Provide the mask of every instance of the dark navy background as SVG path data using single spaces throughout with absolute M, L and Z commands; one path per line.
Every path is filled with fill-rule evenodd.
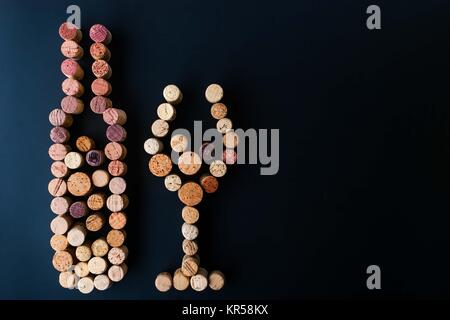
M 225 299 L 256 298 L 326 298 L 385 297 L 450 298 L 450 153 L 449 142 L 450 98 L 450 2 L 434 0 L 426 1 L 285 1 L 26 1 L 0 0 L 0 138 L 1 151 L 0 232 L 0 298 L 43 299 L 135 299 L 204 298 Z M 49 245 L 51 214 L 47 189 L 50 174 L 48 114 L 63 98 L 61 89 L 59 24 L 66 19 L 66 7 L 73 3 L 81 6 L 84 46 L 88 54 L 87 30 L 94 23 L 104 23 L 112 32 L 113 101 L 128 112 L 129 220 L 128 228 L 129 272 L 125 279 L 107 291 L 86 296 L 59 287 L 58 274 L 51 265 L 52 250 Z M 279 128 L 281 137 L 280 172 L 274 176 L 259 176 L 259 166 L 239 166 L 222 180 L 219 193 L 209 197 L 202 209 L 200 242 L 202 263 L 208 270 L 223 269 L 228 281 L 224 291 L 158 293 L 153 284 L 157 272 L 175 269 L 181 257 L 181 206 L 175 194 L 165 191 L 162 180 L 150 175 L 142 145 L 150 135 L 150 125 L 156 116 L 156 107 L 162 100 L 162 88 L 169 83 L 178 83 L 186 98 L 179 110 L 178 125 L 191 128 L 194 120 L 209 119 L 209 106 L 202 93 L 212 81 L 223 85 L 233 121 L 240 128 Z M 105 125 L 88 111 L 75 126 L 103 141 Z M 372 3 L 382 6 L 382 31 L 369 31 L 366 27 L 366 7 Z M 382 270 L 382 291 L 372 292 L 365 287 L 367 265 L 378 264 Z M 83 61 L 87 75 L 90 58 Z

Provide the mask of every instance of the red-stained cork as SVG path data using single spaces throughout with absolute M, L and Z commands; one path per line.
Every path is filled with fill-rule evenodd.
M 96 60 L 92 65 L 91 69 L 95 77 L 99 78 L 108 79 L 110 78 L 112 74 L 112 70 L 108 63 L 104 60 Z
M 98 96 L 109 96 L 112 91 L 112 87 L 110 83 L 104 79 L 98 78 L 93 81 L 91 85 L 91 89 L 94 94 Z
M 82 113 L 84 109 L 84 105 L 83 101 L 73 96 L 65 96 L 61 101 L 61 108 L 65 113 L 70 114 L 78 114 Z
M 64 22 L 59 28 L 59 34 L 62 39 L 67 40 L 71 40 L 77 42 L 79 42 L 82 38 L 82 34 L 80 30 L 78 29 L 76 25 L 69 22 Z
M 63 127 L 54 127 L 50 132 L 50 139 L 55 143 L 61 144 L 67 142 L 70 138 L 70 134 L 68 130 Z
M 127 133 L 125 129 L 121 126 L 117 124 L 108 127 L 106 133 L 107 139 L 113 142 L 122 142 L 126 139 Z
M 90 107 L 93 112 L 98 114 L 102 114 L 107 109 L 112 107 L 112 102 L 109 98 L 101 96 L 96 96 L 91 100 L 90 105 Z
M 82 69 L 78 63 L 75 60 L 71 59 L 65 59 L 61 64 L 61 71 L 66 77 L 71 78 L 78 80 L 80 80 L 84 77 L 84 73 Z
M 103 25 L 99 24 L 94 24 L 91 28 L 89 33 L 90 37 L 94 42 L 106 44 L 110 43 L 112 39 L 112 36 L 109 30 Z
M 92 57 L 96 60 L 100 60 L 101 59 L 107 61 L 109 61 L 111 57 L 111 54 L 109 50 L 104 44 L 100 43 L 95 43 L 91 45 L 90 49 L 90 53 Z

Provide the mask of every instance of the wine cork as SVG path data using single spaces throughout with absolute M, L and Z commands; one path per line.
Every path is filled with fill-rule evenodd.
M 82 35 L 81 30 L 78 29 L 76 25 L 70 22 L 63 22 L 59 28 L 59 34 L 62 39 L 67 41 L 71 40 L 77 43 L 81 41 L 82 37 Z
M 225 147 L 229 149 L 233 149 L 237 147 L 239 143 L 239 136 L 233 131 L 229 131 L 225 133 L 223 137 L 223 143 Z
M 196 225 L 184 223 L 182 226 L 182 233 L 185 239 L 190 240 L 194 240 L 198 237 L 199 231 Z
M 67 58 L 78 60 L 82 58 L 84 53 L 84 52 L 83 48 L 74 41 L 70 40 L 66 41 L 64 41 L 61 46 L 61 53 Z
M 82 245 L 77 247 L 75 252 L 76 258 L 80 261 L 85 262 L 89 261 L 92 256 L 91 244 L 87 243 L 85 243 Z
M 127 133 L 125 129 L 120 125 L 118 124 L 114 124 L 116 125 L 112 125 L 107 128 L 106 135 L 108 139 L 109 140 L 113 142 L 122 142 L 126 139 L 127 135 Z
M 112 107 L 112 102 L 109 98 L 101 96 L 95 96 L 90 102 L 90 107 L 93 112 L 97 114 L 101 114 L 107 109 Z
M 73 263 L 73 259 L 71 254 L 67 251 L 58 251 L 54 253 L 52 261 L 53 266 L 57 271 L 64 272 L 68 270 L 72 265 Z
M 159 105 L 157 109 L 157 114 L 160 119 L 166 121 L 173 121 L 176 117 L 176 111 L 174 107 L 169 103 L 163 103 Z
M 71 225 L 72 223 L 72 219 L 68 216 L 65 214 L 56 217 L 51 221 L 50 228 L 53 233 L 57 235 L 61 235 L 65 234 Z
M 67 184 L 68 190 L 72 195 L 77 196 L 84 196 L 88 194 L 91 190 L 92 186 L 91 181 L 89 177 L 86 173 L 81 172 L 77 172 L 75 173 L 74 173 L 69 176 Z
M 119 247 L 123 245 L 126 237 L 126 233 L 122 230 L 118 230 L 114 229 L 112 230 L 110 230 L 107 235 L 107 243 L 112 247 Z
M 64 160 L 65 157 L 70 150 L 70 146 L 62 144 L 57 143 L 50 145 L 48 153 L 50 157 L 52 160 L 59 161 Z
M 100 24 L 95 24 L 90 28 L 89 35 L 92 40 L 97 43 L 102 43 L 106 45 L 110 43 L 112 39 L 112 36 L 110 32 L 104 25 Z
M 151 155 L 154 155 L 162 151 L 163 149 L 163 143 L 158 139 L 154 138 L 150 138 L 146 140 L 144 144 L 144 148 L 145 152 Z
M 71 202 L 70 198 L 66 197 L 56 197 L 52 199 L 50 207 L 53 213 L 60 215 L 67 213 L 71 204 Z
M 93 43 L 90 47 L 90 53 L 92 57 L 96 60 L 102 60 L 109 61 L 111 56 L 111 54 L 109 50 L 104 44 L 100 43 Z
M 70 271 L 66 279 L 66 282 L 67 288 L 72 290 L 73 289 L 77 288 L 78 283 L 79 279 L 74 273 L 75 272 Z
M 185 222 L 189 224 L 193 224 L 197 222 L 199 218 L 199 213 L 198 209 L 195 208 L 190 206 L 185 206 L 182 210 L 182 217 L 184 221 Z
M 189 151 L 188 151 L 186 152 L 185 152 L 179 157 L 178 162 L 178 166 L 181 172 L 187 175 L 193 175 L 197 173 L 200 169 L 201 167 L 202 161 L 200 157 L 197 153 Z
M 70 205 L 69 211 L 71 216 L 74 218 L 81 218 L 85 216 L 88 212 L 88 208 L 85 202 L 83 201 L 76 201 Z
M 102 188 L 108 185 L 110 178 L 108 172 L 104 170 L 97 170 L 93 172 L 92 177 L 92 181 L 93 185 L 99 188 Z
M 109 219 L 109 224 L 113 229 L 117 229 L 119 230 L 124 228 L 127 222 L 127 217 L 125 213 L 121 212 L 114 212 L 110 214 Z
M 107 268 L 107 263 L 105 259 L 101 257 L 93 257 L 89 260 L 88 265 L 89 272 L 95 275 L 101 274 L 105 272 Z
M 117 282 L 121 281 L 127 272 L 128 269 L 126 264 L 124 263 L 120 264 L 122 265 L 114 265 L 109 268 L 108 272 L 108 276 L 112 282 Z
M 66 272 L 61 272 L 59 275 L 59 283 L 61 286 L 62 287 L 67 289 L 69 288 L 68 279 L 72 274 L 72 272 L 68 271 L 64 271 Z
M 155 280 L 155 286 L 159 292 L 166 292 L 171 289 L 172 285 L 172 277 L 170 273 L 166 272 L 162 272 L 158 274 Z
M 189 206 L 194 206 L 200 203 L 203 197 L 203 191 L 202 189 L 197 183 L 193 182 L 188 182 L 184 184 L 183 184 L 181 188 L 178 190 L 178 196 L 181 202 L 186 205 Z
M 114 194 L 119 194 L 117 195 L 124 193 L 126 189 L 126 181 L 121 177 L 115 177 L 111 179 L 109 183 L 109 190 Z
M 112 212 L 117 212 L 121 211 L 127 207 L 129 202 L 128 197 L 125 195 L 121 195 L 111 194 L 107 199 L 107 200 L 106 204 L 108 209 Z
M 103 151 L 101 150 L 90 150 L 86 155 L 86 160 L 87 164 L 93 167 L 97 167 L 102 165 L 103 164 L 105 160 L 105 156 Z
M 121 109 L 113 108 L 107 108 L 103 113 L 103 121 L 109 125 L 114 125 L 116 124 L 123 125 L 125 124 L 127 120 L 127 116 L 125 111 Z
M 83 112 L 84 108 L 84 104 L 82 100 L 77 98 L 73 96 L 65 96 L 61 101 L 61 107 L 63 111 L 69 114 L 80 114 Z
M 208 102 L 213 103 L 217 103 L 222 99 L 224 94 L 221 86 L 217 84 L 212 84 L 208 86 L 205 92 L 205 96 Z
M 73 119 L 71 115 L 65 113 L 63 110 L 59 109 L 53 109 L 49 114 L 49 122 L 54 126 L 70 127 L 73 123 Z
M 66 77 L 78 80 L 81 80 L 84 76 L 84 71 L 76 61 L 72 59 L 65 59 L 61 64 L 61 71 Z
M 66 236 L 62 235 L 56 235 L 56 234 L 52 236 L 50 240 L 50 245 L 53 250 L 58 251 L 63 251 L 67 249 L 69 244 L 67 240 Z
M 181 103 L 183 96 L 179 88 L 175 85 L 168 85 L 164 88 L 163 92 L 163 96 L 165 100 L 169 103 L 173 105 L 177 105 L 177 104 Z
M 109 79 L 112 75 L 112 70 L 109 64 L 104 60 L 96 60 L 92 65 L 91 69 L 94 76 L 98 78 Z
M 203 268 L 198 268 L 198 273 L 190 278 L 190 284 L 192 289 L 199 292 L 204 290 L 207 288 L 208 284 L 208 275 L 207 271 Z
M 153 156 L 152 156 L 150 160 L 149 161 L 149 169 L 152 174 L 158 177 L 163 177 L 169 174 L 172 169 L 172 162 L 170 158 L 167 155 L 163 154 L 157 154 Z
M 214 119 L 219 120 L 225 118 L 227 115 L 227 107 L 222 103 L 216 103 L 214 104 L 213 104 L 210 111 L 211 111 L 211 114 Z
M 69 78 L 68 78 L 63 81 L 61 86 L 62 90 L 65 94 L 69 96 L 80 97 L 84 94 L 84 88 L 82 84 L 77 80 Z
M 111 264 L 115 265 L 119 265 L 123 263 L 126 259 L 128 255 L 128 250 L 126 246 L 122 246 L 118 247 L 112 247 L 108 253 L 108 260 Z
M 212 290 L 221 290 L 223 287 L 225 283 L 225 278 L 224 274 L 221 271 L 215 270 L 210 273 L 208 278 L 209 286 Z
M 86 228 L 82 225 L 81 224 L 77 224 L 70 229 L 67 235 L 67 239 L 70 245 L 74 247 L 76 247 L 82 245 L 85 240 L 87 232 Z
M 196 241 L 194 240 L 190 240 L 184 239 L 182 245 L 183 252 L 187 255 L 191 256 L 196 254 L 198 251 L 198 245 Z
M 59 178 L 55 178 L 51 180 L 48 185 L 48 190 L 51 195 L 55 197 L 60 197 L 66 194 L 67 190 L 67 185 L 65 181 L 63 179 Z
M 73 151 L 71 152 L 70 152 L 65 156 L 64 161 L 65 165 L 70 169 L 76 169 L 80 168 L 83 164 L 84 162 L 84 158 L 80 153 Z
M 56 161 L 52 163 L 51 168 L 51 174 L 57 178 L 62 178 L 67 176 L 69 172 L 69 170 L 65 164 L 61 161 Z
M 231 120 L 227 118 L 222 118 L 217 122 L 216 127 L 219 132 L 223 134 L 232 129 L 233 125 Z
M 85 262 L 80 262 L 76 264 L 74 268 L 74 271 L 77 276 L 81 278 L 84 277 L 88 276 L 90 271 L 89 272 L 88 264 Z
M 237 154 L 235 150 L 231 149 L 225 149 L 223 153 L 223 162 L 228 165 L 232 165 L 236 163 L 237 161 Z
M 97 275 L 94 279 L 94 285 L 97 290 L 103 291 L 107 289 L 111 286 L 111 281 L 108 277 L 107 275 L 101 274 L 102 275 Z
M 84 294 L 88 294 L 92 292 L 94 288 L 94 283 L 92 277 L 84 277 L 80 279 L 79 280 L 77 286 L 79 291 Z
M 174 151 L 179 153 L 183 152 L 187 150 L 189 145 L 189 141 L 187 137 L 184 135 L 180 134 L 176 134 L 171 137 L 170 143 L 171 147 Z
M 89 215 L 86 219 L 86 227 L 88 231 L 94 232 L 98 231 L 102 228 L 105 223 L 105 219 L 102 214 L 98 213 L 96 213 Z
M 125 146 L 123 144 L 116 142 L 109 142 L 105 147 L 104 152 L 106 157 L 110 160 L 124 160 L 127 154 L 127 150 Z
M 117 160 L 113 160 L 115 161 L 111 161 L 108 166 L 108 172 L 113 176 L 124 176 L 127 172 L 127 166 L 124 162 Z
M 112 87 L 110 83 L 106 80 L 104 79 L 98 78 L 94 80 L 91 85 L 91 89 L 94 94 L 98 96 L 108 96 L 110 95 L 112 91 Z
M 100 193 L 97 193 L 90 195 L 87 200 L 87 205 L 91 210 L 96 211 L 101 210 L 105 205 L 106 201 L 106 197 L 104 194 Z
M 213 193 L 217 191 L 219 184 L 219 183 L 216 177 L 213 176 L 208 174 L 205 174 L 200 177 L 200 184 L 203 188 L 206 193 Z
M 178 175 L 174 174 L 172 174 L 165 177 L 164 183 L 167 190 L 174 192 L 179 190 L 182 184 L 181 179 Z
M 67 142 L 70 138 L 70 134 L 68 130 L 63 127 L 55 127 L 51 129 L 50 134 L 50 139 L 53 141 L 51 142 L 62 144 Z
M 182 273 L 181 267 L 174 272 L 173 281 L 173 287 L 177 290 L 182 291 L 186 290 L 189 286 L 190 285 L 189 278 Z
M 215 160 L 210 164 L 210 168 L 209 169 L 211 174 L 215 177 L 223 177 L 226 173 L 227 169 L 226 165 L 223 161 L 219 160 Z
M 159 119 L 158 119 L 154 121 L 151 127 L 151 131 L 154 136 L 160 138 L 164 137 L 168 134 L 169 130 L 169 125 L 166 121 Z
M 76 146 L 78 150 L 85 153 L 95 148 L 95 144 L 94 140 L 87 136 L 80 136 L 76 141 Z
M 108 244 L 104 238 L 99 238 L 93 242 L 91 246 L 92 254 L 97 257 L 101 257 L 105 256 L 108 252 L 109 248 Z
M 191 256 L 187 255 L 184 255 L 182 259 L 182 263 L 183 262 L 188 258 L 192 258 L 196 260 L 198 266 L 199 264 L 200 266 L 200 258 L 198 254 L 195 254 Z

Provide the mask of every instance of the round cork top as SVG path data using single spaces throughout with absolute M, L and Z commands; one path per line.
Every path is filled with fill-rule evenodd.
M 164 99 L 169 103 L 173 104 L 177 104 L 181 102 L 182 98 L 182 94 L 180 90 L 177 86 L 172 84 L 173 85 L 168 85 L 164 88 L 163 93 Z
M 112 247 L 119 247 L 123 245 L 126 237 L 124 231 L 120 230 L 112 229 L 114 230 L 110 230 L 107 235 L 107 243 Z
M 192 224 L 183 223 L 181 230 L 183 235 L 185 239 L 190 240 L 195 240 L 198 236 L 199 232 L 198 227 Z
M 210 164 L 210 168 L 209 169 L 211 174 L 215 177 L 222 177 L 226 174 L 227 168 L 225 163 L 221 160 L 215 160 Z
M 94 232 L 98 231 L 102 228 L 104 224 L 104 220 L 103 216 L 99 213 L 95 213 L 90 215 L 86 218 L 86 228 L 90 231 Z
M 90 150 L 86 155 L 86 161 L 90 166 L 97 167 L 104 163 L 105 158 L 104 154 L 102 150 Z
M 55 143 L 50 146 L 48 152 L 49 155 L 52 160 L 59 161 L 64 160 L 65 157 L 70 150 L 70 146 L 69 148 L 68 146 L 63 144 Z
M 67 185 L 65 181 L 63 179 L 59 178 L 55 178 L 51 180 L 48 185 L 48 190 L 51 195 L 55 197 L 60 197 L 64 195 L 67 191 Z
M 213 193 L 217 191 L 218 189 L 219 183 L 216 177 L 215 177 L 211 175 L 203 175 L 200 179 L 200 183 L 206 193 Z
M 69 172 L 69 170 L 65 164 L 61 161 L 56 161 L 52 163 L 51 168 L 51 172 L 54 176 L 58 178 L 62 178 L 66 176 Z
M 106 135 L 108 139 L 109 140 L 113 142 L 122 142 L 126 139 L 127 135 L 127 133 L 125 129 L 121 126 L 118 124 L 114 124 L 116 125 L 112 125 L 107 128 Z
M 216 103 L 220 101 L 223 97 L 224 94 L 221 86 L 217 84 L 212 84 L 208 86 L 205 92 L 205 96 L 208 102 L 212 103 Z
M 200 169 L 201 167 L 202 161 L 200 157 L 197 153 L 189 151 L 188 152 L 184 152 L 179 158 L 178 162 L 178 166 L 181 172 L 187 175 L 193 175 L 197 173 Z
M 55 234 L 60 235 L 66 233 L 70 225 L 71 221 L 66 215 L 62 215 L 56 217 L 51 221 L 50 226 L 51 231 Z
M 94 285 L 97 290 L 103 291 L 109 288 L 111 284 L 111 280 L 109 279 L 107 275 L 101 274 L 102 275 L 97 275 L 94 279 Z
M 125 175 L 127 171 L 127 167 L 125 163 L 119 160 L 113 160 L 115 161 L 111 161 L 108 166 L 108 172 L 113 176 L 121 176 Z
M 69 209 L 70 203 L 70 202 L 69 198 L 65 197 L 56 197 L 52 199 L 51 204 L 51 209 L 55 214 L 60 215 L 67 213 Z
M 105 147 L 104 151 L 106 156 L 109 160 L 122 160 L 126 157 L 127 151 L 127 150 L 124 145 L 121 144 L 116 142 L 109 142 Z
M 198 249 L 198 245 L 196 241 L 184 239 L 182 245 L 183 252 L 187 255 L 193 255 L 197 253 Z
M 88 208 L 85 202 L 83 201 L 76 201 L 70 205 L 69 211 L 71 216 L 75 218 L 80 218 L 84 217 L 87 213 L 88 212 Z
M 88 294 L 92 292 L 94 288 L 94 283 L 91 277 L 84 277 L 79 280 L 77 286 L 79 291 L 84 294 Z
M 107 200 L 106 204 L 108 209 L 113 212 L 117 212 L 121 211 L 127 207 L 128 203 L 128 199 L 126 195 L 121 195 L 111 194 L 107 199 Z
M 80 153 L 72 151 L 73 152 L 70 152 L 65 156 L 64 161 L 65 165 L 70 169 L 77 169 L 81 167 L 84 162 L 84 158 Z
M 83 152 L 87 152 L 95 148 L 95 145 L 94 140 L 86 136 L 80 136 L 76 141 L 76 146 L 79 151 Z
M 120 265 L 114 265 L 109 268 L 108 272 L 108 276 L 112 281 L 117 282 L 121 281 L 125 275 L 127 271 L 127 267 L 124 263 Z
M 62 83 L 61 87 L 63 92 L 67 95 L 70 96 L 80 97 L 84 92 L 84 88 L 82 84 L 77 80 L 76 79 L 66 78 Z
M 108 63 L 104 60 L 95 60 L 91 67 L 93 73 L 95 77 L 100 78 L 104 78 L 106 79 L 110 77 L 111 73 L 111 69 Z
M 69 244 L 68 243 L 66 236 L 62 235 L 53 235 L 50 240 L 50 244 L 53 250 L 57 251 L 61 251 L 66 250 Z
M 104 79 L 100 78 L 98 78 L 94 80 L 91 85 L 91 89 L 94 94 L 98 96 L 107 96 L 111 93 L 112 89 L 112 88 L 109 82 Z
M 225 147 L 229 149 L 233 149 L 237 147 L 239 143 L 239 136 L 233 131 L 229 131 L 225 133 L 223 137 L 223 143 Z
M 111 248 L 109 252 L 108 253 L 108 260 L 111 264 L 115 265 L 119 265 L 123 263 L 126 259 L 128 254 L 128 250 L 126 246 L 120 246 L 122 247 L 117 247 Z
M 105 195 L 100 193 L 96 193 L 89 196 L 87 200 L 87 205 L 89 208 L 90 209 L 96 211 L 101 210 L 105 205 L 106 199 Z
M 83 50 L 75 41 L 69 40 L 68 41 L 64 41 L 61 46 L 61 52 L 65 57 L 73 59 L 80 59 L 83 55 Z
M 58 108 L 51 111 L 49 115 L 49 122 L 54 126 L 60 126 L 69 127 L 73 124 L 73 119 L 71 115 L 66 113 L 62 110 Z
M 91 248 L 93 255 L 96 256 L 100 257 L 105 256 L 108 252 L 109 248 L 108 244 L 105 239 L 101 238 L 96 240 L 92 243 Z
M 114 194 L 121 194 L 125 192 L 127 185 L 125 179 L 121 177 L 115 177 L 111 179 L 109 183 L 109 187 L 110 191 Z
M 103 25 L 101 24 L 95 24 L 90 28 L 89 35 L 91 39 L 95 42 L 107 44 L 111 41 L 111 35 L 110 31 Z
M 55 127 L 51 129 L 50 134 L 50 139 L 55 143 L 64 143 L 68 141 L 70 137 L 70 134 L 68 130 L 63 127 Z
M 223 273 L 221 271 L 215 270 L 216 271 L 212 271 L 209 275 L 209 287 L 213 290 L 218 290 L 222 289 L 225 283 L 225 277 Z
M 127 222 L 127 218 L 125 213 L 121 212 L 114 212 L 110 214 L 109 219 L 109 225 L 114 229 L 123 229 L 125 226 Z
M 219 120 L 226 117 L 228 111 L 226 106 L 222 103 L 216 103 L 214 104 L 213 104 L 210 111 L 213 118 Z
M 166 292 L 171 289 L 172 285 L 172 277 L 170 273 L 166 272 L 163 272 L 158 274 L 155 280 L 155 286 L 159 292 Z
M 104 44 L 100 43 L 93 43 L 90 47 L 90 53 L 93 58 L 97 60 L 100 59 L 107 61 L 110 59 L 110 54 L 109 50 Z
M 70 22 L 63 22 L 59 28 L 59 33 L 60 37 L 64 40 L 72 40 L 78 42 L 81 40 L 81 32 L 77 27 L 76 25 Z
M 73 263 L 73 259 L 71 254 L 69 252 L 65 251 L 56 251 L 54 255 L 52 261 L 54 268 L 58 271 L 62 272 L 66 271 L 71 267 Z
M 173 174 L 166 176 L 164 182 L 166 189 L 173 192 L 178 191 L 182 184 L 181 179 L 178 175 L 174 174 Z
M 109 174 L 107 171 L 103 170 L 97 170 L 93 172 L 92 177 L 92 181 L 93 185 L 99 188 L 106 187 L 104 186 L 108 185 L 110 179 Z
M 194 206 L 200 203 L 203 197 L 203 191 L 199 184 L 198 184 L 194 182 L 186 182 L 178 191 L 178 196 L 181 202 L 188 206 Z
M 152 134 L 156 137 L 160 137 L 158 138 L 164 137 L 168 134 L 169 130 L 169 125 L 166 121 L 159 119 L 158 119 L 154 121 L 151 127 Z
M 80 68 L 79 64 L 74 60 L 72 59 L 65 59 L 61 64 L 61 72 L 67 77 L 76 78 L 78 71 L 79 73 Z M 81 77 L 77 78 L 80 79 Z
M 101 257 L 94 257 L 89 260 L 88 265 L 89 270 L 91 273 L 96 275 L 101 274 L 106 271 L 107 267 L 107 263 L 106 260 Z
M 101 96 L 95 96 L 90 102 L 90 107 L 93 112 L 97 114 L 101 114 L 107 109 L 112 107 L 112 102 L 109 98 Z
M 191 277 L 190 281 L 191 287 L 194 290 L 199 292 L 202 291 L 206 289 L 208 285 L 208 281 L 206 271 L 202 272 L 200 272 L 197 274 Z
M 170 144 L 172 149 L 176 152 L 180 153 L 186 151 L 188 147 L 189 142 L 188 138 L 184 135 L 180 134 L 176 134 L 171 137 Z
M 75 265 L 74 271 L 77 276 L 81 278 L 89 275 L 89 271 L 88 264 L 85 262 L 80 262 Z
M 174 272 L 173 281 L 173 287 L 177 290 L 181 291 L 186 290 L 189 286 L 189 278 L 183 274 L 182 270 L 181 272 L 181 267 Z
M 221 133 L 224 134 L 228 131 L 232 129 L 233 127 L 232 121 L 228 118 L 223 118 L 219 120 L 216 125 L 217 130 Z
M 92 255 L 92 251 L 90 247 L 90 245 L 83 244 L 83 245 L 77 247 L 75 253 L 76 256 L 79 261 L 83 261 L 84 262 L 88 261 L 91 257 Z
M 166 121 L 171 121 L 175 119 L 176 115 L 176 111 L 174 107 L 169 103 L 163 103 L 159 105 L 157 109 L 157 114 L 160 119 Z
M 150 138 L 146 140 L 144 144 L 144 148 L 145 152 L 151 155 L 154 155 L 161 151 L 162 151 L 162 142 L 155 138 Z
M 152 156 L 150 160 L 149 161 L 149 169 L 152 174 L 159 177 L 163 177 L 169 174 L 172 169 L 172 162 L 170 158 L 167 155 L 163 154 L 157 154 L 153 156 Z
M 73 96 L 65 96 L 61 101 L 61 107 L 63 111 L 69 114 L 79 114 L 83 111 L 84 107 L 83 101 Z
M 199 213 L 198 209 L 195 208 L 190 206 L 185 206 L 182 210 L 182 217 L 185 222 L 189 224 L 193 224 L 197 222 L 199 218 Z
M 67 184 L 69 192 L 73 195 L 76 196 L 85 196 L 91 190 L 92 184 L 91 186 L 91 181 L 88 175 L 82 172 L 77 172 L 69 176 Z
M 182 263 L 181 269 L 184 275 L 188 277 L 192 277 L 193 276 L 197 273 L 198 269 L 198 261 L 195 259 L 191 257 L 187 257 L 189 258 L 184 259 Z
M 237 154 L 235 150 L 231 149 L 225 149 L 223 153 L 223 161 L 227 164 L 232 165 L 236 163 L 237 161 Z

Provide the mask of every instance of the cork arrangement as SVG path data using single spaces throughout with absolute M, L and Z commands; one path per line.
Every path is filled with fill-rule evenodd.
M 179 157 L 176 165 L 169 156 L 170 150 L 166 155 L 163 151 L 164 145 L 162 139 L 169 136 L 169 123 L 176 119 L 176 107 L 181 103 L 183 96 L 179 88 L 175 85 L 167 85 L 163 91 L 164 102 L 157 107 L 157 113 L 158 119 L 153 122 L 151 126 L 152 137 L 145 141 L 144 149 L 151 157 L 148 164 L 150 172 L 155 176 L 164 178 L 164 187 L 171 192 L 177 192 L 178 197 L 184 206 L 181 213 L 182 221 L 181 232 L 184 238 L 181 247 L 183 254 L 180 265 L 173 273 L 165 272 L 158 274 L 155 280 L 155 287 L 163 293 L 173 288 L 182 291 L 190 287 L 196 291 L 203 291 L 208 287 L 213 290 L 220 290 L 224 286 L 225 280 L 224 274 L 218 270 L 208 272 L 200 266 L 199 246 L 197 240 L 199 229 L 196 224 L 200 216 L 199 211 L 196 207 L 203 201 L 205 195 L 214 193 L 218 190 L 219 184 L 218 178 L 223 177 L 227 171 L 227 165 L 236 164 L 237 156 L 235 149 L 239 141 L 237 136 L 232 130 L 232 121 L 227 117 L 227 106 L 221 102 L 224 94 L 221 86 L 217 84 L 212 84 L 207 87 L 205 94 L 206 100 L 212 104 L 210 112 L 213 118 L 217 120 L 216 128 L 222 135 L 224 148 L 223 159 L 216 159 L 210 163 L 208 172 L 200 174 L 204 159 L 211 158 L 214 146 L 206 141 L 197 152 L 187 150 L 189 143 L 187 137 L 180 134 L 172 135 L 169 140 L 170 147 Z
M 71 137 L 69 130 L 76 118 L 85 111 L 83 99 L 85 88 L 82 82 L 85 75 L 84 71 L 78 62 L 85 54 L 80 44 L 82 33 L 75 25 L 66 22 L 59 27 L 59 35 L 64 41 L 61 46 L 61 52 L 66 59 L 61 64 L 61 71 L 66 78 L 62 84 L 62 90 L 65 95 L 61 101 L 61 107 L 50 111 L 49 120 L 53 127 L 50 132 L 51 145 L 48 152 L 52 160 L 51 171 L 53 177 L 48 185 L 48 191 L 53 197 L 50 207 L 55 216 L 49 226 L 54 235 L 50 238 L 50 245 L 55 252 L 52 261 L 54 268 L 60 272 L 59 283 L 63 288 L 76 289 L 86 294 L 95 290 L 106 290 L 115 282 L 122 280 L 127 271 L 126 260 L 129 251 L 125 245 L 126 234 L 124 230 L 127 221 L 127 217 L 124 211 L 128 205 L 128 198 L 125 194 L 127 185 L 125 178 L 127 167 L 124 160 L 128 151 L 123 144 L 126 138 L 126 131 L 123 126 L 127 119 L 125 111 L 115 107 L 109 97 L 112 87 L 109 81 L 112 71 L 109 62 L 111 54 L 107 46 L 112 39 L 110 31 L 103 25 L 97 24 L 91 27 L 89 34 L 93 43 L 90 48 L 90 54 L 94 60 L 91 69 L 95 78 L 90 87 L 95 96 L 90 102 L 90 110 L 102 117 L 107 126 L 106 136 L 109 141 L 103 149 L 93 138 L 87 136 Z

